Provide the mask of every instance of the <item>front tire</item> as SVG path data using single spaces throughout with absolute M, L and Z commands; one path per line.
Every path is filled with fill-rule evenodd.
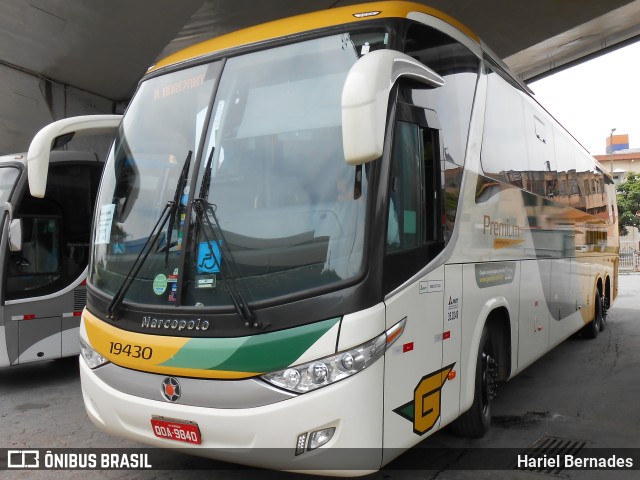
M 497 365 L 493 356 L 493 351 L 489 329 L 485 326 L 482 333 L 477 357 L 475 378 L 474 397 L 473 403 L 470 409 L 458 418 L 451 426 L 452 432 L 457 435 L 469 438 L 480 438 L 486 433 L 490 426 L 491 420 L 491 407 L 492 399 L 495 395 L 495 381 L 494 379 L 497 374 Z

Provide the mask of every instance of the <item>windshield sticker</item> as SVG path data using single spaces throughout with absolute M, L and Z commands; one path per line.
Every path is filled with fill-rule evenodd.
M 200 242 L 198 250 L 198 262 L 197 273 L 217 273 L 220 271 L 221 257 L 221 252 L 219 243 L 214 241 L 207 242 Z
M 213 124 L 213 130 L 219 130 L 221 124 L 222 116 L 224 110 L 225 104 L 225 100 L 220 100 L 218 103 L 215 114 Z
M 153 282 L 153 290 L 156 295 L 162 295 L 166 291 L 168 283 L 167 281 L 167 277 L 163 274 L 158 274 L 155 278 Z
M 178 279 L 178 268 L 174 269 L 173 273 L 168 275 L 167 278 L 167 282 L 170 283 L 176 283 Z
M 176 302 L 177 284 L 177 283 L 174 279 L 174 281 L 172 284 L 168 299 L 169 302 Z
M 188 201 L 188 196 L 190 191 L 190 187 L 186 185 L 183 191 L 183 194 L 181 198 L 181 204 L 184 206 L 186 206 Z M 183 219 L 181 216 L 181 220 L 183 220 Z
M 126 247 L 124 243 L 121 243 L 117 242 L 113 244 L 113 254 L 122 254 L 126 253 Z
M 111 230 L 115 208 L 115 204 L 110 204 L 101 206 L 96 237 L 95 244 L 108 244 L 109 242 Z
M 367 41 L 361 48 L 361 56 L 363 56 L 369 53 L 370 49 L 370 45 Z
M 214 275 L 200 275 L 196 277 L 196 288 L 202 289 L 209 288 L 215 288 L 217 283 L 217 277 Z

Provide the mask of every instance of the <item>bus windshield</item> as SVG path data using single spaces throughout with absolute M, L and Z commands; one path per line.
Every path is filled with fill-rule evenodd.
M 229 283 L 234 281 L 248 302 L 269 300 L 331 286 L 357 276 L 362 271 L 368 183 L 367 169 L 346 165 L 342 150 L 341 119 L 341 90 L 351 65 L 372 50 L 388 47 L 388 34 L 380 29 L 336 34 L 232 57 L 223 62 L 217 61 L 155 77 L 143 82 L 125 116 L 105 169 L 94 229 L 94 249 L 90 284 L 112 296 L 122 283 L 170 202 L 176 200 L 167 220 L 150 242 L 151 250 L 126 293 L 124 300 L 143 304 L 230 307 Z

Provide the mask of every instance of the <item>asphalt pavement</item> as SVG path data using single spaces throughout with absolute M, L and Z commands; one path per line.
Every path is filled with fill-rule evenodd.
M 433 435 L 380 471 L 364 478 L 401 480 L 418 479 L 539 479 L 549 478 L 590 479 L 640 479 L 640 309 L 640 274 L 620 275 L 619 295 L 608 316 L 607 328 L 596 339 L 570 338 L 500 388 L 493 405 L 493 425 L 487 436 L 476 440 L 457 438 L 446 429 Z M 98 430 L 87 418 L 81 396 L 77 358 L 0 369 L 0 448 L 17 449 L 40 448 L 132 448 L 140 452 L 140 445 L 108 435 Z M 40 470 L 0 471 L 0 478 L 17 479 L 159 479 L 294 479 L 311 477 L 270 471 L 240 468 L 167 450 L 163 460 L 167 470 L 132 471 Z M 528 454 L 534 445 L 549 444 L 543 442 L 563 442 L 571 448 L 622 456 L 630 451 L 636 455 L 635 470 L 598 468 L 587 470 L 542 468 L 516 469 L 514 449 Z M 499 470 L 473 470 L 478 454 L 498 457 Z M 435 449 L 448 459 L 435 469 L 426 459 Z

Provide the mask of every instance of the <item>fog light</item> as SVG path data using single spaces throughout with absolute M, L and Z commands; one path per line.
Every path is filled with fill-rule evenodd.
M 320 447 L 324 445 L 331 440 L 337 428 L 333 427 L 328 428 L 312 432 L 309 436 L 308 450 L 312 450 Z

